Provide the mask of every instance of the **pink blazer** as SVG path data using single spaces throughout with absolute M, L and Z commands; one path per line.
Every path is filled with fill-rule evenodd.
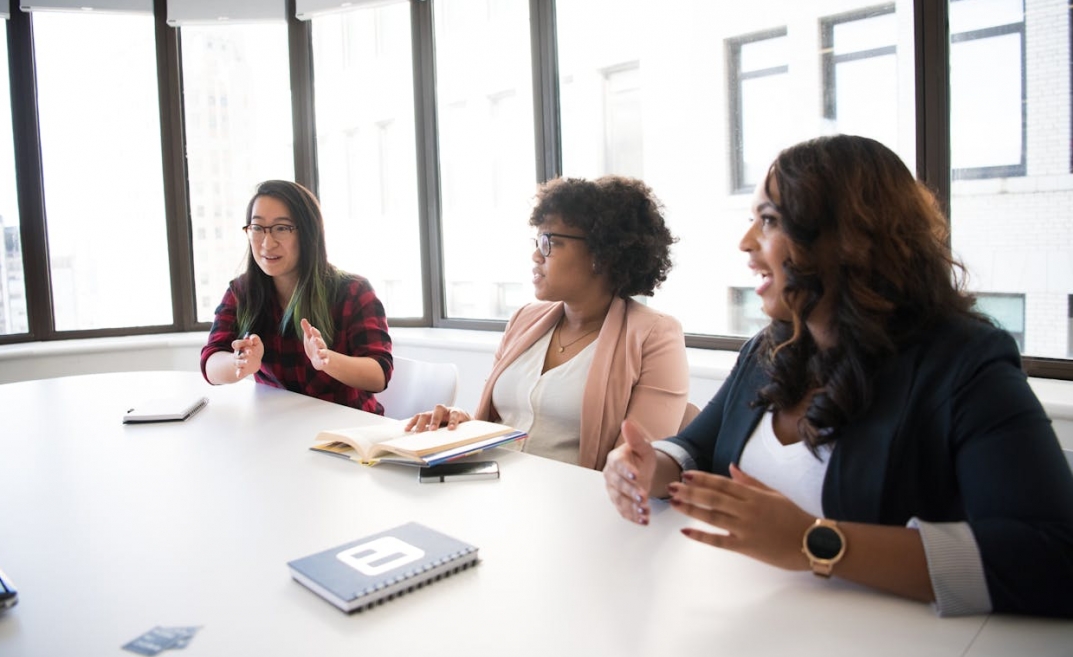
M 634 301 L 616 298 L 612 303 L 600 333 L 584 391 L 580 433 L 579 465 L 598 470 L 603 469 L 608 453 L 621 441 L 620 430 L 622 421 L 628 417 L 647 430 L 653 440 L 676 435 L 686 407 L 689 378 L 683 331 L 678 321 Z M 527 305 L 517 311 L 508 324 L 495 356 L 493 368 L 485 384 L 475 417 L 492 421 L 500 419 L 492 405 L 492 390 L 503 370 L 556 325 L 563 313 L 562 302 L 541 302 Z

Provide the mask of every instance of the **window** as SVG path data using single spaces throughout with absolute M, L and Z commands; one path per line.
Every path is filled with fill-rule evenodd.
M 1069 295 L 1067 298 L 1067 346 L 1066 358 L 1073 358 L 1073 295 Z
M 604 149 L 603 157 L 605 172 L 643 179 L 643 133 L 641 83 L 640 69 L 635 63 L 604 71 Z
M 515 297 L 499 293 L 515 284 L 528 284 L 531 278 L 531 228 L 527 225 L 535 188 L 535 158 L 529 28 L 529 3 L 525 0 L 441 0 L 434 3 L 439 146 L 441 178 L 443 258 L 447 316 L 451 318 L 506 319 L 519 307 L 502 301 Z
M 29 330 L 27 313 L 22 251 L 21 246 L 18 200 L 16 186 L 12 122 L 8 76 L 8 59 L 7 30 L 0 30 L 0 65 L 5 83 L 0 93 L 0 233 L 3 237 L 0 252 L 0 335 L 25 333 Z M 0 20 L 0 26 L 4 26 L 4 21 Z
M 914 169 L 920 136 L 922 172 L 950 208 L 953 251 L 968 265 L 970 289 L 1023 297 L 1022 345 L 1030 371 L 1073 378 L 1068 326 L 1073 285 L 1072 13 L 1068 3 L 1014 0 L 949 0 L 950 57 L 913 39 L 946 30 L 935 23 L 934 4 L 873 0 L 662 3 L 651 0 L 447 0 L 364 3 L 342 10 L 333 2 L 218 2 L 166 2 L 169 24 L 182 26 L 158 44 L 149 15 L 13 13 L 6 30 L 10 93 L 0 97 L 40 126 L 42 169 L 21 171 L 35 161 L 20 150 L 15 161 L 23 204 L 15 203 L 8 125 L 0 126 L 0 220 L 4 237 L 0 260 L 0 343 L 71 337 L 66 331 L 89 329 L 93 335 L 204 329 L 227 283 L 242 267 L 245 245 L 237 228 L 255 182 L 316 170 L 333 263 L 371 278 L 392 319 L 429 318 L 424 298 L 445 302 L 432 325 L 470 328 L 477 320 L 503 320 L 532 297 L 529 215 L 536 181 L 546 175 L 596 177 L 610 172 L 642 177 L 663 203 L 675 243 L 671 276 L 647 303 L 680 319 L 693 346 L 735 347 L 766 319 L 756 314 L 755 283 L 738 248 L 752 189 L 780 148 L 834 130 L 869 135 L 887 143 Z M 168 263 L 163 191 L 187 189 L 191 230 L 170 230 L 187 243 L 170 245 L 173 254 L 193 253 L 193 276 L 184 262 Z M 27 292 L 52 286 L 59 332 L 47 320 L 27 328 Z M 941 103 L 917 102 L 915 89 L 950 71 L 951 116 L 940 116 Z M 276 6 L 273 24 L 219 23 L 214 16 L 224 4 L 242 12 Z M 172 99 L 181 91 L 183 119 L 160 133 L 158 95 Z M 210 7 L 212 22 L 188 23 L 171 13 Z M 281 20 L 284 5 L 294 7 L 310 29 L 288 29 Z M 315 131 L 292 125 L 291 105 L 315 115 Z M 160 143 L 169 162 L 173 147 L 182 148 L 187 167 L 160 166 Z M 38 105 L 27 79 L 36 38 Z M 945 148 L 949 137 L 954 170 L 939 171 Z M 442 250 L 428 258 L 422 231 Z M 180 60 L 168 57 L 173 38 L 179 37 Z M 553 96 L 539 98 L 557 82 L 558 118 Z M 178 172 L 163 187 L 161 170 Z
M 728 3 L 697 3 L 671 11 L 659 3 L 639 0 L 573 0 L 556 4 L 562 135 L 563 175 L 593 177 L 609 173 L 641 176 L 663 203 L 669 228 L 679 240 L 672 248 L 674 267 L 649 304 L 680 319 L 687 334 L 751 336 L 766 319 L 756 317 L 755 284 L 738 246 L 747 225 L 751 192 L 781 148 L 821 133 L 852 126 L 853 131 L 880 137 L 911 163 L 915 157 L 912 13 L 887 4 L 878 9 L 872 2 L 842 3 L 847 11 L 834 18 L 824 17 L 808 3 L 771 0 L 743 11 Z M 837 51 L 832 79 L 822 78 L 821 32 L 825 24 Z M 830 85 L 838 114 L 837 125 L 824 116 L 824 99 Z M 888 76 L 861 86 L 858 81 L 877 72 Z M 879 88 L 883 112 L 869 111 Z
M 1025 337 L 1025 295 L 1021 294 L 997 293 L 978 293 L 976 301 L 976 310 L 992 318 L 998 326 L 1011 334 L 1017 342 L 1023 352 Z
M 1026 174 L 1025 131 L 1026 102 L 1025 31 L 1023 0 L 951 0 L 950 5 L 950 81 L 951 147 L 954 179 L 1022 176 Z
M 891 146 L 898 145 L 899 91 L 897 49 L 898 27 L 893 4 L 822 20 L 822 43 L 824 98 L 824 116 L 831 132 L 868 136 Z
M 556 4 L 558 34 L 563 164 L 563 175 L 592 178 L 607 174 L 615 174 L 639 177 L 644 175 L 644 135 L 643 108 L 645 93 L 642 71 L 647 50 L 639 45 L 652 35 L 646 31 L 644 21 L 652 15 L 652 8 L 638 0 L 575 0 Z M 592 24 L 599 24 L 602 29 L 592 30 Z
M 1073 290 L 1073 179 L 1070 173 L 1070 12 L 1039 7 L 1025 13 L 1021 0 L 953 0 L 949 3 L 951 32 L 951 157 L 953 164 L 950 211 L 953 250 L 967 266 L 969 288 L 983 292 L 981 306 L 1014 334 L 1025 356 L 1064 358 L 1068 357 L 1068 299 Z M 1022 305 L 1018 314 L 1008 309 L 1016 305 L 1012 298 Z M 991 312 L 986 303 L 1002 307 Z
M 754 292 L 754 288 L 742 287 L 733 287 L 728 289 L 730 297 L 729 301 L 730 313 L 730 331 L 736 335 L 749 336 L 754 335 L 770 323 L 770 319 L 763 311 L 760 299 Z
M 326 14 L 312 19 L 319 193 L 325 220 L 329 259 L 336 267 L 368 277 L 391 318 L 424 316 L 421 265 L 410 16 L 410 7 L 406 2 Z
M 151 14 L 35 12 L 32 17 L 48 247 L 56 331 L 173 324 L 164 199 L 154 28 Z
M 246 207 L 257 183 L 270 179 L 294 179 L 292 126 L 286 22 L 282 21 L 215 25 L 188 24 L 180 27 L 183 75 L 183 98 L 190 207 L 197 208 L 190 220 L 195 235 L 192 246 L 196 279 L 197 321 L 210 322 L 229 282 L 245 269 L 248 243 L 242 231 Z
M 795 141 L 783 109 L 792 97 L 789 74 L 789 42 L 785 28 L 764 34 L 729 40 L 727 45 L 730 70 L 733 76 L 731 92 L 731 122 L 734 190 L 741 193 L 751 193 L 778 152 Z

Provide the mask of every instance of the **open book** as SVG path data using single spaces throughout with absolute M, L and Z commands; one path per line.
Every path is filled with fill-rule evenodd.
M 390 462 L 421 466 L 432 466 L 527 437 L 526 433 L 501 424 L 478 420 L 461 423 L 453 431 L 443 427 L 436 430 L 418 433 L 404 431 L 408 419 L 368 426 L 321 431 L 315 438 L 315 443 L 310 449 L 370 465 L 379 462 Z

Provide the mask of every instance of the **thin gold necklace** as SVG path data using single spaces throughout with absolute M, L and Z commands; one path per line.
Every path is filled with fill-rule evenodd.
M 565 315 L 559 320 L 558 331 L 558 340 L 559 344 L 558 353 L 562 353 L 569 347 L 578 342 L 585 337 L 599 330 L 603 326 L 601 325 L 583 334 L 574 340 L 564 345 L 562 342 L 562 330 L 563 320 L 565 319 Z

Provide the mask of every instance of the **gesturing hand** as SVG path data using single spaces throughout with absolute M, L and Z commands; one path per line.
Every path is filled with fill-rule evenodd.
M 690 538 L 713 546 L 738 552 L 775 566 L 795 570 L 808 569 L 808 561 L 801 551 L 801 542 L 805 531 L 814 519 L 785 496 L 746 474 L 732 464 L 729 477 L 697 471 L 683 472 L 682 482 L 669 485 L 672 507 L 689 516 L 725 530 L 725 534 L 711 533 L 692 528 L 683 529 L 682 533 Z
M 243 338 L 234 340 L 231 344 L 234 354 L 235 376 L 237 381 L 259 370 L 264 353 L 264 344 L 256 334 L 248 334 Z
M 642 525 L 648 524 L 650 508 L 649 503 L 649 495 L 656 466 L 656 454 L 644 429 L 634 424 L 632 420 L 623 420 L 621 429 L 624 442 L 609 453 L 603 472 L 605 480 L 605 487 L 612 502 L 622 517 Z
M 331 353 L 322 337 L 321 332 L 310 324 L 307 319 L 303 318 L 301 322 L 303 333 L 303 341 L 305 352 L 311 363 L 314 368 L 319 371 L 324 369 L 329 363 Z

